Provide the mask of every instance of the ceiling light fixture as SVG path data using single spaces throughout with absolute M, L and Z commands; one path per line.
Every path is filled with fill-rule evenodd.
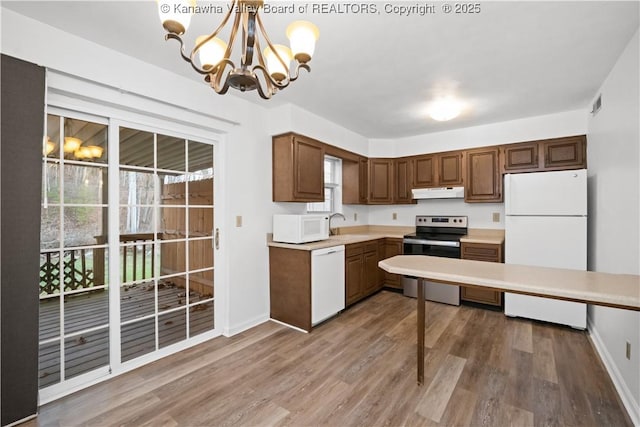
M 63 150 L 65 158 L 82 160 L 87 159 L 94 159 L 101 158 L 104 151 L 104 147 L 93 145 L 83 146 L 83 141 L 75 137 L 65 137 L 64 139 Z M 47 139 L 44 151 L 45 156 L 49 156 L 55 149 L 56 144 L 47 137 Z
M 456 117 L 461 113 L 463 106 L 461 102 L 457 100 L 450 96 L 446 97 L 441 97 L 432 102 L 431 106 L 429 108 L 428 113 L 434 120 L 441 121 L 447 121 L 452 119 Z
M 204 80 L 219 94 L 225 94 L 230 87 L 243 91 L 257 90 L 262 98 L 269 99 L 279 90 L 284 88 L 297 79 L 301 68 L 310 71 L 308 63 L 311 59 L 319 33 L 315 25 L 306 21 L 295 21 L 289 25 L 286 32 L 289 39 L 291 48 L 281 45 L 273 45 L 265 30 L 258 11 L 263 5 L 263 0 L 232 0 L 227 12 L 220 24 L 211 34 L 198 36 L 195 46 L 187 56 L 184 43 L 181 37 L 186 31 L 191 19 L 191 14 L 196 11 L 195 0 L 158 0 L 158 9 L 163 26 L 167 32 L 164 40 L 175 39 L 180 43 L 180 53 L 183 59 L 192 65 L 195 71 L 205 76 Z M 241 45 L 242 49 L 238 67 L 231 59 L 237 33 L 242 30 Z M 228 43 L 217 36 L 235 13 Z M 295 58 L 295 66 L 291 68 L 291 62 Z M 261 52 L 262 44 L 265 50 Z

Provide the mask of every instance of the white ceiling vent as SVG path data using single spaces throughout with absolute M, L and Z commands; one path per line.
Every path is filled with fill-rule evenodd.
M 591 114 L 595 116 L 598 113 L 602 106 L 602 96 L 600 93 L 597 98 L 594 102 L 592 108 Z

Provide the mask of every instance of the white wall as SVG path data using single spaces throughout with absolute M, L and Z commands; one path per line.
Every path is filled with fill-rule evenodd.
M 267 319 L 269 315 L 268 274 L 268 255 L 265 237 L 271 226 L 270 222 L 271 214 L 280 208 L 271 203 L 271 139 L 267 129 L 266 109 L 232 95 L 218 96 L 204 83 L 185 78 L 41 23 L 6 9 L 2 9 L 2 53 L 41 65 L 74 76 L 75 82 L 71 89 L 78 95 L 95 98 L 95 87 L 101 85 L 119 94 L 108 100 L 113 107 L 143 111 L 166 122 L 169 128 L 190 126 L 199 133 L 206 129 L 220 130 L 209 134 L 215 139 L 221 138 L 224 149 L 221 172 L 226 191 L 216 199 L 227 209 L 223 221 L 215 226 L 220 227 L 225 259 L 216 258 L 217 266 L 225 271 L 224 283 L 217 283 L 218 297 L 226 296 L 228 304 L 222 327 L 225 332 L 233 333 Z M 243 227 L 235 228 L 235 218 L 238 214 L 243 216 Z M 246 97 L 258 95 L 247 92 Z
M 368 139 L 364 137 L 294 105 L 287 104 L 269 110 L 269 135 L 275 135 L 292 131 L 364 156 L 368 155 Z M 370 207 L 361 205 L 343 205 L 341 212 L 345 215 L 346 221 L 338 218 L 331 225 L 338 227 L 343 226 L 364 225 L 372 223 L 369 217 Z M 278 209 L 291 213 L 305 213 L 306 204 L 300 203 L 274 203 Z M 357 220 L 353 215 L 357 213 Z
M 547 115 L 435 133 L 415 136 L 394 140 L 371 140 L 369 146 L 369 156 L 374 157 L 395 157 L 512 143 L 557 137 L 585 134 L 587 130 L 586 110 L 576 110 Z M 374 224 L 387 225 L 414 225 L 416 215 L 468 215 L 470 228 L 504 228 L 504 203 L 486 203 L 470 204 L 458 199 L 454 200 L 421 200 L 415 205 L 389 206 L 371 206 L 369 212 L 369 221 Z M 500 222 L 493 222 L 493 213 L 499 213 Z M 393 220 L 393 213 L 397 213 L 397 219 Z
M 588 268 L 594 271 L 615 273 L 640 274 L 640 111 L 639 66 L 640 36 L 636 32 L 599 91 L 602 95 L 602 109 L 588 120 L 589 237 Z M 602 358 L 605 362 L 636 425 L 640 425 L 640 313 L 608 308 L 590 306 L 588 314 L 590 329 Z M 632 348 L 630 361 L 625 358 L 625 343 L 630 341 Z
M 552 114 L 459 129 L 403 138 L 394 141 L 392 152 L 389 151 L 388 140 L 372 140 L 369 149 L 370 157 L 385 157 L 389 156 L 398 157 L 424 153 L 429 153 L 504 144 L 566 136 L 585 134 L 587 127 L 585 109 Z

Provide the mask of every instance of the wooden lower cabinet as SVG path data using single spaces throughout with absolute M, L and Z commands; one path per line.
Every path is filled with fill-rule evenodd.
M 477 243 L 471 243 L 463 242 L 461 245 L 461 258 L 480 261 L 493 262 L 503 262 L 503 249 L 504 245 L 497 244 Z M 467 301 L 497 306 L 501 306 L 502 302 L 503 292 L 474 287 L 461 287 L 461 299 Z
M 274 247 L 269 247 L 270 277 L 270 314 L 271 318 L 308 331 L 312 329 L 311 312 L 311 251 Z
M 377 264 L 379 259 L 378 248 L 378 240 L 346 245 L 345 250 L 345 299 L 346 307 L 378 291 L 381 287 Z
M 385 238 L 384 241 L 384 247 L 383 254 L 380 259 L 386 259 L 403 253 L 403 243 L 401 238 Z M 383 285 L 387 287 L 398 289 L 402 289 L 401 275 L 384 272 Z

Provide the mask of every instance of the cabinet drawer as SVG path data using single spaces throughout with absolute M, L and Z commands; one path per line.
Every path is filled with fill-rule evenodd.
M 360 255 L 364 253 L 364 244 L 360 243 L 353 243 L 355 244 L 350 244 L 345 246 L 345 257 L 348 257 L 356 255 Z
M 463 243 L 462 248 L 462 259 L 470 259 L 484 261 L 496 262 L 500 262 L 500 247 L 496 245 L 480 244 L 467 243 Z

